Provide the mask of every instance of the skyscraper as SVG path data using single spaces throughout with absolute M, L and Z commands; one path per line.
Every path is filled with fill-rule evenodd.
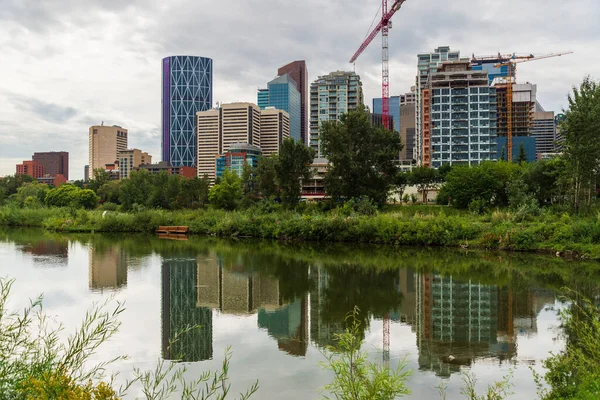
M 412 87 L 410 92 L 400 96 L 400 135 L 404 146 L 400 153 L 400 161 L 412 161 L 416 159 L 414 150 L 415 145 L 416 117 L 415 87 Z
M 311 84 L 310 94 L 311 102 L 310 125 L 310 141 L 309 146 L 314 149 L 317 155 L 321 154 L 319 135 L 320 126 L 322 122 L 330 120 L 337 121 L 343 114 L 360 106 L 364 105 L 362 83 L 359 76 L 354 72 L 337 71 L 324 76 L 321 76 Z
M 309 99 L 308 80 L 308 73 L 306 63 L 304 60 L 297 60 L 283 66 L 278 69 L 278 76 L 283 76 L 284 74 L 288 74 L 296 84 L 301 97 L 301 109 L 300 116 L 301 120 L 300 125 L 300 140 L 305 144 L 307 144 L 309 127 L 308 116 Z
M 460 57 L 460 51 L 451 51 L 449 46 L 442 46 L 435 49 L 433 53 L 426 53 L 418 54 L 418 74 L 416 77 L 416 89 L 415 96 L 416 108 L 415 106 L 416 122 L 415 147 L 414 156 L 420 166 L 423 162 L 423 151 L 424 147 L 423 140 L 423 114 L 424 100 L 422 97 L 422 90 L 426 87 L 428 76 L 431 72 L 436 72 L 439 65 L 445 61 L 457 61 Z
M 531 134 L 536 140 L 536 152 L 539 159 L 543 153 L 554 153 L 556 150 L 555 142 L 557 138 L 556 135 L 556 129 L 554 112 L 548 112 L 543 110 L 537 111 L 533 113 L 533 126 Z
M 89 161 L 88 178 L 93 179 L 95 169 L 104 169 L 106 164 L 114 164 L 118 159 L 119 152 L 127 150 L 128 144 L 128 130 L 117 125 L 109 126 L 99 125 L 101 126 L 93 126 L 89 128 Z
M 471 165 L 496 158 L 496 89 L 489 87 L 488 75 L 486 71 L 472 71 L 469 61 L 446 61 L 428 76 L 427 86 L 421 91 L 424 103 L 423 112 L 423 154 L 422 165 L 437 168 L 446 164 L 464 164 Z
M 272 154 L 277 154 L 284 139 L 289 138 L 290 136 L 290 121 L 291 119 L 288 113 L 282 110 L 273 108 L 269 108 L 261 111 L 260 140 L 260 146 L 262 150 L 262 155 L 266 157 L 270 156 Z
M 276 78 L 268 83 L 268 89 L 259 89 L 257 96 L 258 105 L 261 110 L 265 110 L 268 107 L 273 107 L 279 110 L 285 111 L 289 114 L 290 132 L 290 137 L 301 142 L 301 95 L 297 88 L 296 83 L 289 74 L 284 74 Z
M 53 177 L 60 174 L 64 176 L 68 181 L 69 177 L 69 153 L 62 151 L 60 152 L 35 152 L 32 157 L 32 160 L 40 163 L 44 168 L 45 173 Z
M 196 167 L 197 139 L 195 118 L 198 111 L 204 111 L 212 108 L 212 84 L 213 64 L 212 59 L 208 58 L 191 56 L 173 56 L 162 59 L 162 161 L 166 161 L 177 167 L 182 166 Z

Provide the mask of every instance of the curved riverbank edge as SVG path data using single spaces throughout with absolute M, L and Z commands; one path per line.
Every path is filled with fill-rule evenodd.
M 448 213 L 435 208 L 428 214 L 397 211 L 369 216 L 345 216 L 335 212 L 318 214 L 305 214 L 289 211 L 270 213 L 258 213 L 249 211 L 197 210 L 168 211 L 162 210 L 146 210 L 133 213 L 75 210 L 60 208 L 21 209 L 10 207 L 0 207 L 0 226 L 37 227 L 53 231 L 89 233 L 99 232 L 140 233 L 154 233 L 157 227 L 167 225 L 188 226 L 191 234 L 224 237 L 246 237 L 290 241 L 349 242 L 420 246 L 440 246 L 493 249 L 515 251 L 552 253 L 561 256 L 600 260 L 600 222 L 598 218 L 546 215 L 528 221 L 516 222 L 510 212 L 496 212 L 486 215 Z

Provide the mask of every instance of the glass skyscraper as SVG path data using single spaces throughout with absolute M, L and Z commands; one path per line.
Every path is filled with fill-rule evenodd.
M 389 99 L 389 113 L 393 118 L 393 127 L 395 132 L 400 132 L 400 96 L 391 96 Z M 372 103 L 373 109 L 373 113 L 378 114 L 382 114 L 382 98 L 374 98 Z
M 209 58 L 190 56 L 173 56 L 162 59 L 162 161 L 170 162 L 175 167 L 183 166 L 196 167 L 197 144 L 195 118 L 197 112 L 207 110 L 212 107 L 212 83 L 213 61 Z
M 268 83 L 268 89 L 259 89 L 257 96 L 257 103 L 262 111 L 267 107 L 273 107 L 280 110 L 286 111 L 290 117 L 290 137 L 298 141 L 302 141 L 301 128 L 301 95 L 297 88 L 296 82 L 287 73 L 276 78 Z

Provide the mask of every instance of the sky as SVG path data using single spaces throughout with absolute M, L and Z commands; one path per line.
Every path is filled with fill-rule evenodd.
M 347 63 L 365 37 L 380 5 L 379 0 L 168 0 L 0 0 L 0 176 L 15 174 L 15 164 L 30 159 L 34 151 L 70 151 L 70 179 L 81 179 L 88 159 L 88 127 L 102 123 L 126 127 L 129 132 L 129 147 L 148 151 L 155 161 L 160 161 L 161 97 L 161 58 L 172 55 L 194 55 L 213 58 L 213 101 L 223 103 L 238 101 L 256 102 L 256 90 L 275 77 L 278 67 L 297 59 L 306 59 L 310 81 L 335 70 L 354 70 L 361 76 L 367 106 L 381 93 L 381 38 L 377 37 L 354 65 Z M 519 65 L 517 81 L 538 84 L 538 99 L 546 110 L 559 111 L 567 106 L 567 93 L 587 75 L 599 79 L 600 51 L 600 2 L 596 0 L 476 0 L 407 0 L 394 17 L 389 39 L 390 55 L 390 95 L 398 95 L 409 91 L 415 80 L 417 55 L 445 45 L 461 51 L 462 56 L 514 53 L 539 54 L 573 51 L 570 55 Z

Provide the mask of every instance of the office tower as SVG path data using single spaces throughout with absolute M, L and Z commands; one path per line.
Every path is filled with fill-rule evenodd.
M 400 96 L 391 96 L 389 99 L 389 113 L 393 120 L 393 124 L 390 124 L 396 132 L 400 132 L 401 127 L 400 120 Z M 382 98 L 374 98 L 372 102 L 372 109 L 373 113 L 382 115 Z
M 106 164 L 114 164 L 118 159 L 119 152 L 127 150 L 128 142 L 128 130 L 116 125 L 110 126 L 99 125 L 89 127 L 89 172 L 88 179 L 94 179 L 94 169 L 105 169 Z
M 374 113 L 369 113 L 369 120 L 372 125 L 376 127 L 382 128 L 384 127 L 383 122 L 383 116 L 382 114 Z M 394 126 L 395 121 L 394 117 L 390 115 L 390 119 L 389 121 L 391 126 Z
M 425 147 L 423 143 L 423 128 L 424 124 L 423 117 L 423 112 L 424 100 L 422 96 L 422 91 L 427 84 L 428 76 L 430 72 L 436 72 L 439 65 L 445 61 L 457 61 L 460 57 L 460 51 L 451 51 L 449 46 L 442 46 L 435 49 L 433 53 L 426 53 L 418 54 L 418 74 L 416 77 L 415 105 L 416 123 L 416 128 L 414 152 L 414 157 L 419 165 L 423 164 L 423 151 Z M 427 164 L 431 161 L 428 159 Z M 428 125 L 431 122 L 427 121 Z M 431 99 L 425 99 L 428 101 Z
M 143 164 L 152 164 L 152 157 L 147 152 L 143 152 L 138 149 L 128 149 L 130 150 L 121 151 L 119 154 L 119 169 L 120 179 L 124 179 L 128 178 L 132 170 L 139 168 L 138 167 Z
M 494 159 L 496 154 L 496 90 L 488 86 L 488 77 L 486 71 L 472 71 L 469 61 L 448 61 L 437 67 L 437 72 L 429 72 L 427 84 L 421 91 L 424 106 L 422 110 L 423 120 L 423 165 L 437 168 L 446 164 L 452 165 L 461 164 L 473 165 L 488 160 Z
M 221 105 L 219 109 L 197 112 L 198 152 L 198 162 L 197 169 L 199 178 L 207 174 L 212 182 L 216 178 L 215 159 L 229 150 L 232 144 L 245 143 L 255 146 L 260 146 L 260 110 L 257 105 L 250 103 L 231 103 Z
M 39 178 L 44 176 L 45 172 L 43 167 L 38 161 L 28 160 L 16 165 L 16 175 L 28 175 L 35 179 Z
M 58 175 L 63 175 L 68 181 L 69 177 L 69 153 L 62 151 L 60 152 L 35 152 L 32 157 L 32 160 L 40 163 L 44 168 L 45 173 L 52 177 L 56 177 Z
M 260 146 L 263 156 L 267 157 L 273 154 L 277 154 L 283 140 L 290 137 L 290 115 L 282 110 L 271 107 L 261 111 L 260 134 Z
M 276 109 L 286 111 L 289 115 L 290 133 L 290 137 L 301 142 L 301 117 L 302 119 L 301 109 L 302 105 L 301 100 L 301 95 L 297 87 L 298 86 L 288 74 L 285 74 L 276 78 L 268 83 L 268 89 L 259 89 L 257 96 L 258 106 L 262 110 L 272 107 Z
M 411 162 L 416 159 L 415 148 L 416 122 L 416 102 L 415 87 L 412 87 L 410 92 L 400 96 L 400 135 L 404 146 L 400 153 L 400 160 L 402 161 Z
M 300 116 L 301 120 L 300 125 L 300 139 L 302 143 L 307 144 L 308 136 L 308 114 L 309 101 L 308 78 L 308 73 L 306 63 L 304 60 L 296 60 L 279 68 L 278 72 L 278 76 L 282 76 L 288 74 L 295 83 L 300 94 L 301 102 L 301 107 Z
M 89 180 L 89 165 L 85 165 L 84 168 L 84 177 L 83 179 L 86 184 Z
M 565 119 L 565 115 L 562 113 L 558 113 L 560 114 L 556 114 L 555 118 L 556 140 L 555 146 L 557 152 L 561 152 L 563 147 L 564 139 L 563 135 L 561 134 L 562 126 L 561 126 Z
M 212 107 L 213 60 L 209 58 L 190 56 L 172 56 L 162 59 L 162 161 L 169 162 L 176 167 L 181 166 L 196 167 L 197 145 L 196 125 L 195 120 L 197 112 L 208 110 Z
M 216 178 L 221 178 L 223 175 L 226 169 L 235 172 L 240 177 L 242 177 L 244 165 L 248 164 L 253 167 L 258 167 L 258 161 L 262 154 L 261 148 L 256 146 L 245 144 L 247 143 L 238 143 L 230 146 L 230 149 L 221 156 L 216 158 L 216 160 L 212 162 L 216 164 Z
M 548 112 L 543 110 L 534 112 L 532 116 L 533 120 L 533 127 L 530 135 L 536 140 L 536 148 L 537 158 L 542 158 L 542 154 L 552 153 L 556 152 L 555 140 L 557 140 L 556 133 L 555 116 L 553 111 Z
M 258 89 L 257 94 L 257 103 L 258 107 L 262 110 L 268 107 L 269 107 L 269 90 L 268 88 L 266 89 Z
M 317 155 L 321 155 L 321 151 L 319 137 L 319 129 L 323 121 L 338 121 L 342 114 L 364 105 L 362 86 L 359 75 L 354 72 L 337 71 L 324 76 L 321 76 L 311 84 L 310 93 L 311 104 L 310 123 L 310 141 L 309 146 L 314 149 Z
M 213 354 L 213 317 L 211 308 L 202 307 L 197 304 L 198 292 L 198 267 L 195 254 L 180 253 L 174 254 L 169 258 L 163 258 L 161 275 L 162 281 L 162 316 L 162 357 L 167 360 L 179 360 L 183 362 L 196 362 L 211 359 Z

